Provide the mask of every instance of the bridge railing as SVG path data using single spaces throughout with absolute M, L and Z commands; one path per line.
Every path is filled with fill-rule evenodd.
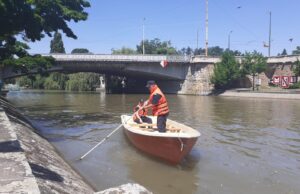
M 43 56 L 51 56 L 55 58 L 56 60 L 65 61 L 116 61 L 127 61 L 148 62 L 159 62 L 163 60 L 167 60 L 169 62 L 189 62 L 190 60 L 190 56 L 176 55 L 115 55 L 95 54 L 43 54 Z

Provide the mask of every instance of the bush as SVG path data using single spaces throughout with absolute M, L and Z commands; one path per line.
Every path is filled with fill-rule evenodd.
M 299 89 L 300 87 L 300 82 L 296 83 L 292 85 L 290 85 L 288 89 Z
M 227 89 L 233 86 L 234 82 L 240 78 L 241 76 L 240 71 L 240 67 L 238 63 L 235 59 L 232 53 L 226 52 L 222 55 L 222 59 L 221 62 L 215 64 L 214 73 L 211 79 L 211 81 L 214 85 L 216 90 L 217 89 Z

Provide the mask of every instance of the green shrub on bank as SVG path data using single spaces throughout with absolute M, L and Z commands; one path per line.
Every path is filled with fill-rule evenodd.
M 222 56 L 221 62 L 215 64 L 214 73 L 211 79 L 211 81 L 214 85 L 216 90 L 217 89 L 227 89 L 233 86 L 234 82 L 240 78 L 241 77 L 240 68 L 240 67 L 234 56 L 229 52 L 225 52 Z
M 77 74 L 73 74 L 69 75 L 69 79 L 66 83 L 66 87 L 65 89 L 69 91 L 91 91 L 95 90 L 96 86 L 99 85 L 100 85 L 100 78 L 99 80 L 100 75 L 96 73 L 75 73 Z
M 300 89 L 300 82 L 299 82 L 297 83 L 296 83 L 292 85 L 290 85 L 288 89 Z

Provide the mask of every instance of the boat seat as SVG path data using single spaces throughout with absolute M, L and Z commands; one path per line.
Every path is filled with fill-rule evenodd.
M 167 131 L 174 133 L 177 133 L 181 131 L 181 129 L 177 128 L 169 127 L 171 128 L 167 128 Z
M 140 124 L 134 123 L 130 123 L 132 124 L 128 124 L 133 127 L 137 127 L 142 130 L 145 131 L 153 131 L 157 130 L 156 124 L 152 124 L 144 123 Z M 175 127 L 171 125 L 167 125 L 166 127 L 166 131 L 173 133 L 179 133 L 181 130 L 182 129 L 176 128 Z

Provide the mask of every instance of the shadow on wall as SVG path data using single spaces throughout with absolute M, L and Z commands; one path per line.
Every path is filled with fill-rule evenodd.
M 179 91 L 181 90 L 182 82 L 183 81 L 173 80 L 163 80 L 155 78 L 145 78 L 141 79 L 141 78 L 138 79 L 130 77 L 126 77 L 125 79 L 119 79 L 111 80 L 105 85 L 107 86 L 106 91 L 108 93 L 126 93 L 128 94 L 133 93 L 131 94 L 137 93 L 148 94 L 149 92 L 148 88 L 146 88 L 146 84 L 148 80 L 154 80 L 162 91 L 165 93 L 171 94 L 175 94 Z
M 20 143 L 16 140 L 12 141 L 8 141 L 2 142 L 0 144 L 0 153 L 16 152 L 23 152 L 23 150 L 20 145 Z
M 233 87 L 236 88 L 248 88 L 252 87 L 252 83 L 250 79 L 248 78 L 250 77 L 246 77 L 239 79 L 238 82 L 235 83 Z
M 47 180 L 58 182 L 63 182 L 64 180 L 64 178 L 55 172 L 43 167 L 33 163 L 29 163 L 30 166 L 32 170 L 33 175 L 38 178 L 42 179 Z

